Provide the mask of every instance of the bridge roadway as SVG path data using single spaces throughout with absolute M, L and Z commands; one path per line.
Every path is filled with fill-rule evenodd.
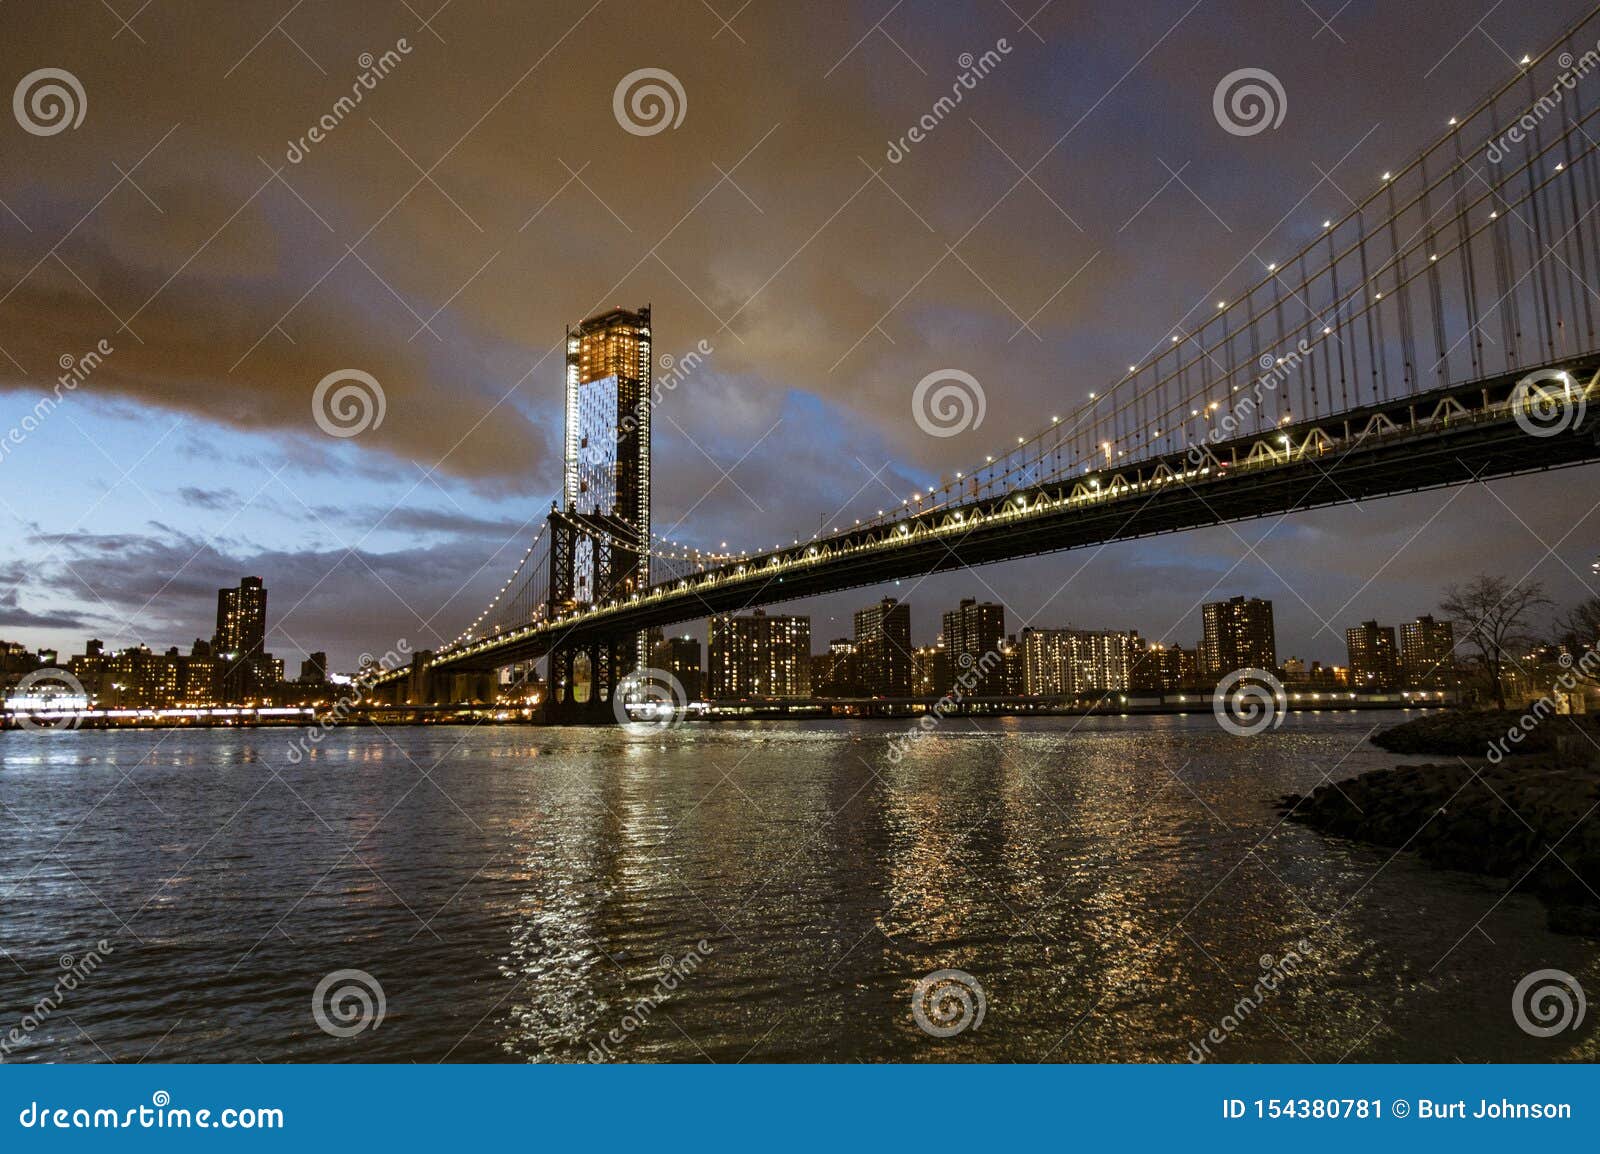
M 874 524 L 730 563 L 652 587 L 627 602 L 606 604 L 557 619 L 491 635 L 439 652 L 429 667 L 434 673 L 483 671 L 544 656 L 556 643 L 614 635 L 894 580 L 1087 546 L 1600 461 L 1600 356 L 1598 352 L 1551 365 L 1572 375 L 1574 396 L 1582 399 L 1550 435 L 1532 435 L 1516 419 L 1514 399 L 1524 372 L 1424 392 L 1209 445 L 1198 466 L 1189 453 L 1161 456 Z M 376 682 L 378 686 L 401 684 L 410 671 L 402 668 Z

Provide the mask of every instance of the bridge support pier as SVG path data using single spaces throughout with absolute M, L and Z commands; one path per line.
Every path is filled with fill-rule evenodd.
M 575 725 L 609 725 L 618 723 L 613 698 L 617 687 L 626 676 L 634 671 L 637 661 L 637 636 L 631 633 L 566 643 L 550 652 L 545 712 L 546 719 L 552 724 Z

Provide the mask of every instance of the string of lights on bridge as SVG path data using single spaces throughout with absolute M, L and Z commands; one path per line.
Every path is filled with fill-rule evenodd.
M 1399 172 L 1383 171 L 1376 190 L 1338 219 L 1323 219 L 1320 230 L 1288 262 L 1264 262 L 1266 274 L 1238 297 L 1216 300 L 1216 311 L 1196 327 L 1171 333 L 1171 347 L 1193 344 L 1199 352 L 1162 373 L 1161 363 L 1171 352 L 1158 346 L 1103 392 L 1094 391 L 1063 420 L 1056 415 L 1041 432 L 1016 438 L 1016 446 L 988 456 L 975 471 L 957 471 L 951 480 L 916 491 L 870 517 L 853 519 L 852 528 L 872 527 L 936 511 L 1021 486 L 1035 486 L 1115 467 L 1132 454 L 1155 455 L 1182 452 L 1209 438 L 1191 427 L 1236 418 L 1242 402 L 1233 398 L 1254 381 L 1258 386 L 1286 364 L 1297 364 L 1321 351 L 1327 360 L 1330 340 L 1350 349 L 1357 407 L 1361 402 L 1360 355 L 1343 336 L 1366 318 L 1368 344 L 1372 344 L 1373 312 L 1389 297 L 1400 293 L 1401 333 L 1408 342 L 1407 289 L 1427 274 L 1436 278 L 1442 260 L 1463 252 L 1462 279 L 1471 280 L 1471 245 L 1506 215 L 1519 219 L 1517 208 L 1531 202 L 1537 218 L 1539 203 L 1535 198 L 1566 171 L 1573 160 L 1571 135 L 1600 110 L 1583 112 L 1545 146 L 1533 140 L 1525 164 L 1498 172 L 1492 184 L 1470 168 L 1459 144 L 1462 128 L 1488 109 L 1492 118 L 1510 83 L 1481 103 L 1464 121 L 1451 117 L 1444 138 L 1431 144 Z M 747 562 L 764 551 L 703 547 L 654 533 L 649 555 L 675 566 L 687 564 L 700 570 Z M 540 542 L 544 530 L 482 613 L 449 647 L 471 640 L 513 586 Z M 1280 394 L 1271 417 L 1255 409 L 1255 433 L 1292 424 L 1294 411 Z M 1437 226 L 1426 208 L 1430 194 L 1443 194 L 1453 183 L 1456 190 L 1446 201 L 1463 200 L 1463 207 Z M 1315 364 L 1299 383 L 1302 393 L 1309 386 L 1313 410 L 1332 404 L 1335 378 L 1331 360 L 1327 362 L 1326 400 L 1318 399 Z M 1381 360 L 1369 350 L 1370 388 L 1376 401 L 1380 373 L 1388 399 L 1391 349 L 1383 347 Z M 1388 227 L 1391 251 L 1370 276 L 1365 265 L 1370 245 L 1376 245 Z M 1432 153 L 1453 142 L 1457 149 L 1442 173 L 1430 177 L 1425 166 Z M 1414 365 L 1403 349 L 1398 368 L 1402 388 L 1415 391 L 1420 382 Z M 1346 291 L 1340 287 L 1341 262 L 1360 257 L 1361 274 Z M 1304 320 L 1284 322 L 1284 288 L 1307 312 Z M 1413 208 L 1423 215 L 1422 223 L 1401 242 L 1397 224 Z M 1415 171 L 1421 185 L 1406 194 L 1410 199 L 1396 208 L 1396 186 Z M 1345 409 L 1350 406 L 1345 353 L 1340 351 L 1337 382 Z M 1311 299 L 1323 277 L 1330 281 L 1331 296 L 1323 309 L 1314 308 Z M 1253 359 L 1235 365 L 1233 344 L 1248 335 Z M 1469 198 L 1461 183 L 1463 172 L 1477 177 L 1485 190 Z M 1389 205 L 1369 227 L 1364 215 L 1384 193 Z M 1341 250 L 1335 239 L 1353 221 L 1359 234 Z M 1275 298 L 1256 311 L 1256 294 L 1276 288 Z M 1277 339 L 1265 339 L 1266 319 L 1276 312 Z M 1431 281 L 1436 323 L 1440 323 L 1439 281 Z M 1548 156 L 1564 143 L 1568 157 L 1551 165 Z M 1144 401 L 1167 407 L 1153 414 L 1135 410 Z M 1231 384 L 1224 399 L 1205 399 L 1205 393 Z M 1299 264 L 1298 285 L 1285 279 L 1282 271 Z M 1208 347 L 1207 334 L 1220 319 L 1222 334 Z M 1118 429 L 1123 417 L 1133 417 L 1141 428 Z M 1526 174 L 1526 192 L 1512 190 L 1512 182 Z M 1191 387 L 1188 375 L 1199 368 L 1200 388 Z M 1499 306 L 1499 302 L 1471 326 L 1479 328 Z M 1520 63 L 1525 73 L 1538 61 L 1525 55 Z M 789 546 L 774 542 L 773 552 L 802 544 L 796 536 Z M 842 523 L 826 531 L 830 536 L 848 531 Z M 612 545 L 637 550 L 637 546 L 612 538 Z M 1585 159 L 1599 148 L 1590 137 Z M 1460 231 L 1457 240 L 1444 240 L 1449 229 Z M 1388 341 L 1379 316 L 1380 346 Z M 1210 366 L 1217 367 L 1219 380 L 1209 379 Z M 1097 434 L 1104 423 L 1112 425 L 1103 438 Z M 826 532 L 821 528 L 808 539 L 818 541 Z M 1140 392 L 1146 374 L 1155 376 Z M 1091 435 L 1071 445 L 1086 429 Z M 1042 468 L 1053 453 L 1055 465 Z M 1326 244 L 1326 255 L 1313 255 Z

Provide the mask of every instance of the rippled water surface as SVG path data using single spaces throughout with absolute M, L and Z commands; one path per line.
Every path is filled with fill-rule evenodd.
M 1600 991 L 1600 945 L 1547 932 L 1540 905 L 1492 880 L 1431 870 L 1408 855 L 1334 840 L 1279 819 L 1271 799 L 1396 761 L 1363 740 L 1397 715 L 1301 714 L 1258 738 L 1234 738 L 1202 716 L 954 721 L 890 759 L 891 722 L 692 725 L 657 735 L 489 726 L 338 730 L 297 766 L 287 761 L 291 730 L 3 734 L 0 743 L 0 1035 L 30 1018 L 7 1060 L 297 1061 L 580 1060 L 602 1051 L 620 1060 L 1181 1061 L 1215 1027 L 1211 1056 L 1222 1061 L 1552 1060 L 1596 1057 L 1593 1026 L 1552 1040 L 1526 1036 L 1510 1015 L 1511 989 L 1530 970 L 1557 966 Z M 983 1022 L 947 1039 L 928 1036 L 910 1012 L 917 979 L 940 968 L 967 971 L 983 989 Z M 330 1036 L 311 1013 L 317 983 L 339 969 L 366 970 L 384 991 L 382 1023 L 351 1037 Z M 109 948 L 95 971 L 55 998 L 63 954 L 77 966 L 101 939 Z M 1263 963 L 1302 959 L 1250 1008 Z

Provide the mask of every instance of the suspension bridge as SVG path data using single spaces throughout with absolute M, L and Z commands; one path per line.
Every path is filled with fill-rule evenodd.
M 398 704 L 448 702 L 471 677 L 548 657 L 552 718 L 609 717 L 611 692 L 635 666 L 641 632 L 703 617 L 909 577 L 1115 541 L 1600 461 L 1600 220 L 1600 12 L 1598 7 L 1470 111 L 1451 119 L 1444 133 L 1403 168 L 1384 173 L 1342 218 L 1326 220 L 1300 251 L 1262 262 L 1260 275 L 1194 323 L 1168 333 L 1154 353 L 1038 433 L 879 514 L 768 550 L 698 551 L 655 540 L 629 519 L 557 504 L 495 599 L 451 643 L 370 681 L 372 699 Z M 588 664 L 592 689 L 575 697 L 570 676 L 574 658 Z M 578 591 L 575 557 L 594 581 Z

